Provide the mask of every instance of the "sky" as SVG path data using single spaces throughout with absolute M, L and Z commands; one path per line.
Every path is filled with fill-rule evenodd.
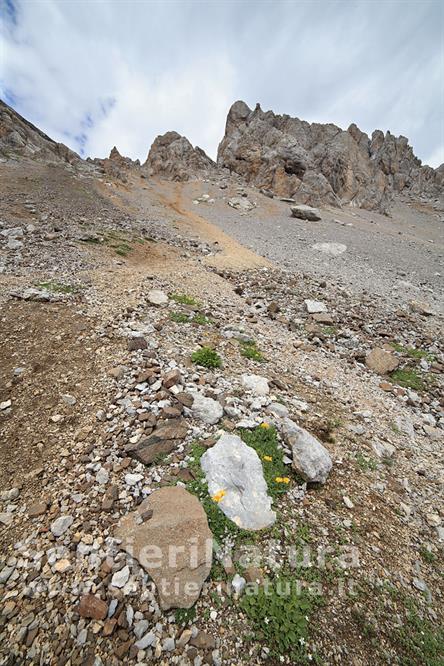
M 83 156 L 106 157 L 115 144 L 122 154 L 144 161 L 155 136 L 176 129 L 214 158 L 223 135 L 227 113 L 232 103 L 241 98 L 252 108 L 259 101 L 263 109 L 298 117 L 311 122 L 332 122 L 345 129 L 353 122 L 369 135 L 376 128 L 408 137 L 416 155 L 434 168 L 444 162 L 444 3 L 440 0 L 327 0 L 255 0 L 158 1 L 130 0 L 0 0 L 0 97 L 55 140 L 63 142 Z

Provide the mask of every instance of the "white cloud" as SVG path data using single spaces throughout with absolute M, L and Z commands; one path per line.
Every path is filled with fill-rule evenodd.
M 408 136 L 415 151 L 425 162 L 436 161 L 437 146 L 444 144 L 443 116 L 443 5 L 435 2 L 332 2 L 303 3 L 283 2 L 202 3 L 185 0 L 178 2 L 116 2 L 101 0 L 85 3 L 51 0 L 29 2 L 8 0 L 9 6 L 17 8 L 17 25 L 6 17 L 0 37 L 2 37 L 0 94 L 15 94 L 14 107 L 51 136 L 92 156 L 105 156 L 114 144 L 126 155 L 144 160 L 155 135 L 174 128 L 215 157 L 218 142 L 222 138 L 227 110 L 235 99 L 243 99 L 252 106 L 259 100 L 264 108 L 318 122 L 334 122 L 345 128 L 352 122 L 368 133 L 377 128 Z

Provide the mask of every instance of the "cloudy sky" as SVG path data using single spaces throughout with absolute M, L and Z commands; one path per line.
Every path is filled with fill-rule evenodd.
M 174 128 L 215 157 L 230 104 L 240 98 L 253 107 L 258 100 L 263 109 L 289 114 L 313 122 L 333 122 L 346 129 L 352 121 L 369 134 L 376 128 L 407 136 L 422 161 L 436 167 L 444 161 L 444 6 L 441 0 L 300 1 L 258 0 L 155 1 L 107 0 L 0 0 L 1 15 L 0 48 L 0 97 L 48 134 L 86 156 L 106 156 L 114 144 L 124 154 L 144 161 L 154 136 Z

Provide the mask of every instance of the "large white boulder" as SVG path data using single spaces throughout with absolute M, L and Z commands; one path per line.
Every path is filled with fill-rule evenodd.
M 255 450 L 244 443 L 241 438 L 235 435 L 224 433 L 217 443 L 204 454 L 201 459 L 201 466 L 208 484 L 209 495 L 217 499 L 220 507 L 224 514 L 242 529 L 257 530 L 268 527 L 276 521 L 276 514 L 271 508 L 272 501 L 268 494 L 267 486 L 263 473 L 262 464 Z

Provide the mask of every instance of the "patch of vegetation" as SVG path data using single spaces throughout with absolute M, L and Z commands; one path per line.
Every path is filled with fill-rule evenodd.
M 198 305 L 198 302 L 192 297 L 185 294 L 173 293 L 170 296 L 171 299 L 180 304 L 187 305 Z
M 395 370 L 391 375 L 392 381 L 402 387 L 420 391 L 424 390 L 424 384 L 422 379 L 417 372 L 413 369 L 404 368 Z
M 191 624 L 195 621 L 196 617 L 196 609 L 194 605 L 190 609 L 183 608 L 179 608 L 174 611 L 175 616 L 175 620 L 178 625 L 183 626 Z
M 265 359 L 261 351 L 256 347 L 256 343 L 253 341 L 243 342 L 245 341 L 239 341 L 240 347 L 240 352 L 243 357 L 259 362 L 264 362 Z
M 180 312 L 171 312 L 170 315 L 170 319 L 175 322 L 178 323 L 189 323 L 190 320 L 188 315 L 184 313 Z
M 368 470 L 375 471 L 377 468 L 377 463 L 374 459 L 365 457 L 360 451 L 356 455 L 356 462 L 359 468 L 363 471 L 370 471 Z
M 333 336 L 337 334 L 338 330 L 336 327 L 332 326 L 324 326 L 322 329 L 322 333 L 325 335 L 329 336 Z
M 420 550 L 420 554 L 423 560 L 428 563 L 432 564 L 436 561 L 437 557 L 436 555 L 426 548 L 426 547 L 422 546 Z
M 80 290 L 78 286 L 76 286 L 63 284 L 55 281 L 48 281 L 46 282 L 42 282 L 37 284 L 36 286 L 41 289 L 44 289 L 53 293 L 61 293 L 68 294 L 75 293 Z
M 192 323 L 199 325 L 207 325 L 211 324 L 211 320 L 206 317 L 202 314 L 197 312 L 191 320 Z
M 279 577 L 266 589 L 261 587 L 252 595 L 245 593 L 240 602 L 240 606 L 249 619 L 252 625 L 254 639 L 265 642 L 270 649 L 272 655 L 277 657 L 284 654 L 291 654 L 293 663 L 304 664 L 308 658 L 304 646 L 308 633 L 308 617 L 313 607 L 313 603 L 309 596 L 301 590 L 297 580 L 291 577 Z
M 424 350 L 419 349 L 411 347 L 405 347 L 398 343 L 394 342 L 390 345 L 398 352 L 404 354 L 413 359 L 420 359 L 424 358 L 430 361 L 434 361 L 434 355 Z
M 405 603 L 407 610 L 407 614 L 402 627 L 399 632 L 396 642 L 400 644 L 400 664 L 403 666 L 416 666 L 419 664 L 423 664 L 427 666 L 443 666 L 444 644 L 444 627 L 436 627 L 429 621 L 420 615 L 412 599 L 407 599 Z
M 284 454 L 282 449 L 278 447 L 277 433 L 275 428 L 267 424 L 263 424 L 253 430 L 243 430 L 239 433 L 244 442 L 256 451 L 262 463 L 264 473 L 264 477 L 267 483 L 269 495 L 274 498 L 280 496 L 288 491 L 290 484 L 290 479 L 288 476 L 288 467 L 283 463 Z
M 215 350 L 209 347 L 205 346 L 192 353 L 191 360 L 197 364 L 209 368 L 218 368 L 222 366 L 222 361 L 220 357 Z

